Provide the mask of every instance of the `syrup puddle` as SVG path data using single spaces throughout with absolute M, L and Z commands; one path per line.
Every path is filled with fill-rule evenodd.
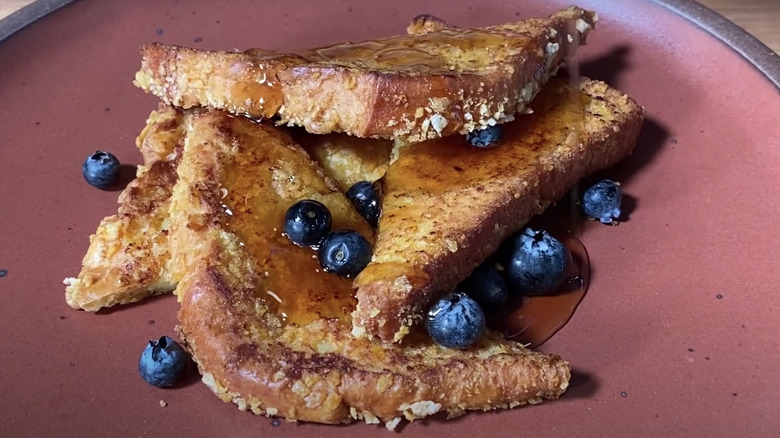
M 550 232 L 568 248 L 572 256 L 572 263 L 568 275 L 568 281 L 563 284 L 560 289 L 549 295 L 545 296 L 511 298 L 507 306 L 509 311 L 488 316 L 488 325 L 491 329 L 501 332 L 509 339 L 526 344 L 531 348 L 535 348 L 547 341 L 567 323 L 586 294 L 590 279 L 590 269 L 587 253 L 584 246 L 577 238 L 570 234 Z
M 501 332 L 509 339 L 520 342 L 531 348 L 538 347 L 548 340 L 566 325 L 587 293 L 590 279 L 590 267 L 586 249 L 580 240 L 575 237 L 581 225 L 577 204 L 579 197 L 579 187 L 575 186 L 570 191 L 568 226 L 569 232 L 559 232 L 548 230 L 568 248 L 573 258 L 567 280 L 559 290 L 545 296 L 511 298 L 508 307 L 508 311 L 488 316 L 488 325 L 493 329 Z M 581 79 L 579 66 L 574 51 L 567 49 L 565 64 L 569 81 L 569 88 L 573 99 L 578 99 Z M 577 142 L 584 131 L 585 107 L 584 102 L 581 107 L 581 121 L 573 121 L 569 134 Z M 579 38 L 579 33 L 570 28 L 568 33 L 575 38 Z M 573 41 L 573 47 L 577 46 L 580 41 Z

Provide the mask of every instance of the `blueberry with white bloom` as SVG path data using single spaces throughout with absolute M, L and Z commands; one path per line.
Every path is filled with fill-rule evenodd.
M 121 166 L 119 161 L 116 156 L 108 152 L 102 151 L 97 151 L 88 157 L 83 164 L 82 169 L 82 174 L 85 180 L 91 185 L 100 189 L 108 189 L 115 185 L 119 179 Z
M 322 240 L 318 252 L 319 261 L 322 268 L 326 271 L 342 277 L 353 278 L 359 274 L 371 260 L 372 250 L 370 244 L 364 237 L 354 230 L 339 230 L 327 234 Z
M 149 384 L 160 387 L 166 387 L 171 386 L 181 378 L 186 370 L 190 360 L 189 356 L 182 346 L 168 336 L 163 336 L 157 341 L 149 341 L 140 358 L 138 366 L 139 372 L 142 378 Z
M 455 293 L 439 300 L 434 303 L 428 312 L 425 324 L 428 332 L 436 344 L 448 348 L 467 348 L 477 341 L 485 329 L 486 323 L 484 312 L 476 302 L 463 292 L 455 292 Z
M 555 291 L 563 284 L 571 263 L 571 254 L 564 244 L 544 230 L 538 231 L 527 227 L 524 231 L 512 237 L 510 242 L 512 246 L 510 256 L 505 267 L 505 274 L 512 290 L 527 296 L 536 296 L 548 294 Z
M 318 245 L 327 233 L 331 231 L 332 219 L 331 213 L 326 206 L 318 201 L 309 199 L 299 201 L 292 205 L 286 212 L 284 223 L 284 231 L 288 238 L 294 243 L 301 246 L 311 246 Z
M 585 215 L 593 219 L 597 219 L 605 224 L 612 224 L 617 222 L 621 212 L 620 207 L 622 199 L 622 192 L 619 183 L 609 180 L 602 180 L 586 190 L 583 195 L 582 206 Z

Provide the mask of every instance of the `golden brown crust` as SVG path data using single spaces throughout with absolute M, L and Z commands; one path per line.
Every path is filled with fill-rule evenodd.
M 321 319 L 304 327 L 286 327 L 280 330 L 268 330 L 255 313 L 251 291 L 237 290 L 216 270 L 199 270 L 196 277 L 181 291 L 180 332 L 197 361 L 205 382 L 225 401 L 231 401 L 258 414 L 278 416 L 293 420 L 333 423 L 349 422 L 354 419 L 377 419 L 387 422 L 401 416 L 410 420 L 443 411 L 454 415 L 466 410 L 492 410 L 557 398 L 568 386 L 570 371 L 568 364 L 556 356 L 532 352 L 495 334 L 484 337 L 480 344 L 467 351 L 445 350 L 425 342 L 405 347 L 374 343 L 352 337 L 347 326 Z
M 168 248 L 169 206 L 173 187 L 177 180 L 176 168 L 178 157 L 184 144 L 184 132 L 191 117 L 201 111 L 195 109 L 179 110 L 161 103 L 159 109 L 151 113 L 144 128 L 137 138 L 136 143 L 144 158 L 144 165 L 139 167 L 136 179 L 120 194 L 118 212 L 103 219 L 90 240 L 90 246 L 83 260 L 82 270 L 77 277 L 66 279 L 66 300 L 74 308 L 95 311 L 115 305 L 133 303 L 155 295 L 170 292 L 175 288 L 177 276 L 172 270 Z M 386 140 L 359 139 L 341 134 L 318 136 L 299 131 L 296 136 L 322 167 L 331 188 L 337 186 L 344 192 L 357 181 L 366 180 L 374 181 L 382 177 L 389 164 L 389 156 L 392 143 Z
M 294 139 L 303 147 L 322 168 L 325 174 L 336 181 L 339 185 L 342 191 L 346 191 L 354 184 L 360 181 L 374 182 L 382 178 L 390 164 L 390 157 L 393 146 L 393 142 L 389 140 L 377 139 L 363 139 L 342 134 L 313 135 L 297 130 L 293 134 Z
M 104 218 L 90 239 L 90 246 L 82 262 L 82 269 L 77 277 L 66 279 L 66 300 L 72 308 L 94 311 L 115 305 L 136 302 L 153 295 L 172 291 L 176 284 L 167 267 L 169 261 L 167 240 L 168 224 L 168 209 L 172 189 L 177 179 L 176 170 L 177 160 L 175 149 L 182 146 L 183 133 L 181 126 L 183 115 L 179 110 L 162 105 L 150 115 L 146 125 L 136 142 L 144 157 L 145 164 L 138 167 L 136 179 L 129 183 L 119 197 L 118 213 Z
M 510 235 L 518 230 L 534 215 L 540 213 L 584 176 L 614 164 L 632 150 L 643 119 L 643 110 L 630 98 L 600 82 L 583 80 L 580 93 L 560 94 L 567 82 L 554 79 L 534 102 L 536 113 L 505 126 L 503 143 L 495 148 L 475 150 L 462 139 L 442 139 L 408 146 L 390 167 L 383 181 L 383 211 L 378 226 L 379 232 L 372 261 L 356 279 L 358 305 L 353 317 L 356 336 L 367 332 L 388 341 L 400 341 L 419 320 L 432 300 L 449 292 Z M 580 133 L 570 130 L 579 125 Z
M 486 334 L 475 347 L 464 351 L 439 348 L 429 339 L 409 339 L 403 344 L 380 343 L 352 337 L 348 308 L 344 318 L 319 318 L 298 324 L 288 321 L 301 315 L 287 315 L 287 324 L 279 311 L 287 297 L 311 277 L 315 283 L 352 292 L 351 282 L 333 284 L 326 274 L 301 265 L 287 266 L 287 258 L 305 250 L 276 239 L 274 257 L 259 257 L 267 251 L 257 249 L 253 237 L 277 233 L 272 213 L 253 220 L 260 206 L 276 215 L 283 215 L 279 208 L 295 201 L 300 196 L 314 196 L 265 184 L 275 179 L 269 166 L 257 166 L 283 156 L 285 162 L 332 211 L 335 223 L 365 231 L 363 221 L 347 208 L 349 202 L 339 193 L 327 191 L 325 180 L 302 149 L 293 157 L 294 147 L 284 131 L 212 111 L 192 120 L 179 170 L 179 180 L 172 199 L 172 254 L 184 274 L 176 292 L 181 302 L 179 331 L 199 366 L 204 381 L 220 397 L 254 413 L 314 422 L 339 423 L 362 419 L 369 422 L 386 421 L 392 428 L 400 418 L 416 419 L 444 410 L 453 415 L 472 409 L 483 410 L 515 406 L 557 397 L 566 389 L 570 375 L 569 365 L 557 356 L 531 352 L 518 343 L 507 341 L 495 334 Z M 251 179 L 256 189 L 242 192 L 240 197 L 222 196 L 242 183 L 233 176 Z M 290 282 L 269 286 L 280 270 L 289 270 Z M 277 303 L 262 293 L 273 288 L 282 303 Z M 201 184 L 207 177 L 211 184 Z
M 422 14 L 413 18 L 407 29 L 407 33 L 411 35 L 423 35 L 427 33 L 433 32 L 455 27 L 447 21 L 432 15 L 426 14 Z
M 175 46 L 153 44 L 142 47 L 142 65 L 135 79 L 136 85 L 169 103 L 180 107 L 206 106 L 258 118 L 281 116 L 280 123 L 302 126 L 312 133 L 344 132 L 359 137 L 399 138 L 408 143 L 460 133 L 511 120 L 514 114 L 521 112 L 562 62 L 582 44 L 596 21 L 595 13 L 572 7 L 545 19 L 535 19 L 477 29 L 446 28 L 436 24 L 423 25 L 422 35 L 409 35 L 356 44 L 345 44 L 306 51 L 299 54 L 281 54 L 255 49 L 244 52 L 209 52 Z
M 136 139 L 136 145 L 143 157 L 143 163 L 147 166 L 156 161 L 172 161 L 176 147 L 183 147 L 183 125 L 187 116 L 184 114 L 190 114 L 194 110 L 184 111 L 159 102 L 157 110 L 152 112 L 146 121 L 146 125 Z

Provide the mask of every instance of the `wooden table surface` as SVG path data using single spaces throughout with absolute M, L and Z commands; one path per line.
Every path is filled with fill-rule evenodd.
M 780 53 L 780 0 L 699 0 L 700 3 L 714 10 L 745 29 L 752 34 L 777 53 Z M 21 8 L 35 0 L 0 0 L 0 19 Z

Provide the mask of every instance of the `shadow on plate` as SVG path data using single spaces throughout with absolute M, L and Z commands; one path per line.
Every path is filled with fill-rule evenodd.
M 175 384 L 170 387 L 160 389 L 174 389 L 187 387 L 201 382 L 201 376 L 198 370 L 197 366 L 194 361 L 190 360 L 187 368 L 184 374 Z
M 609 179 L 619 182 L 624 186 L 647 165 L 655 160 L 657 156 L 667 143 L 670 137 L 669 131 L 653 118 L 646 118 L 637 139 L 637 144 L 632 154 L 613 166 L 583 179 L 575 189 L 582 193 L 590 186 L 603 179 Z M 624 190 L 619 222 L 629 222 L 631 213 L 635 211 L 641 200 Z M 564 200 L 571 199 L 568 195 Z
M 137 166 L 125 164 L 121 164 L 120 168 L 120 172 L 118 180 L 116 184 L 106 190 L 112 192 L 119 192 L 125 189 L 130 182 L 136 178 L 136 172 Z
M 627 60 L 632 49 L 626 45 L 622 45 L 614 48 L 605 54 L 593 59 L 588 59 L 580 64 L 580 74 L 589 78 L 602 81 L 614 87 L 619 89 L 620 78 L 623 72 L 630 67 L 631 63 Z
M 583 371 L 572 370 L 569 388 L 567 390 L 562 396 L 562 398 L 569 399 L 580 399 L 592 397 L 597 391 L 600 385 L 599 382 L 594 375 Z

